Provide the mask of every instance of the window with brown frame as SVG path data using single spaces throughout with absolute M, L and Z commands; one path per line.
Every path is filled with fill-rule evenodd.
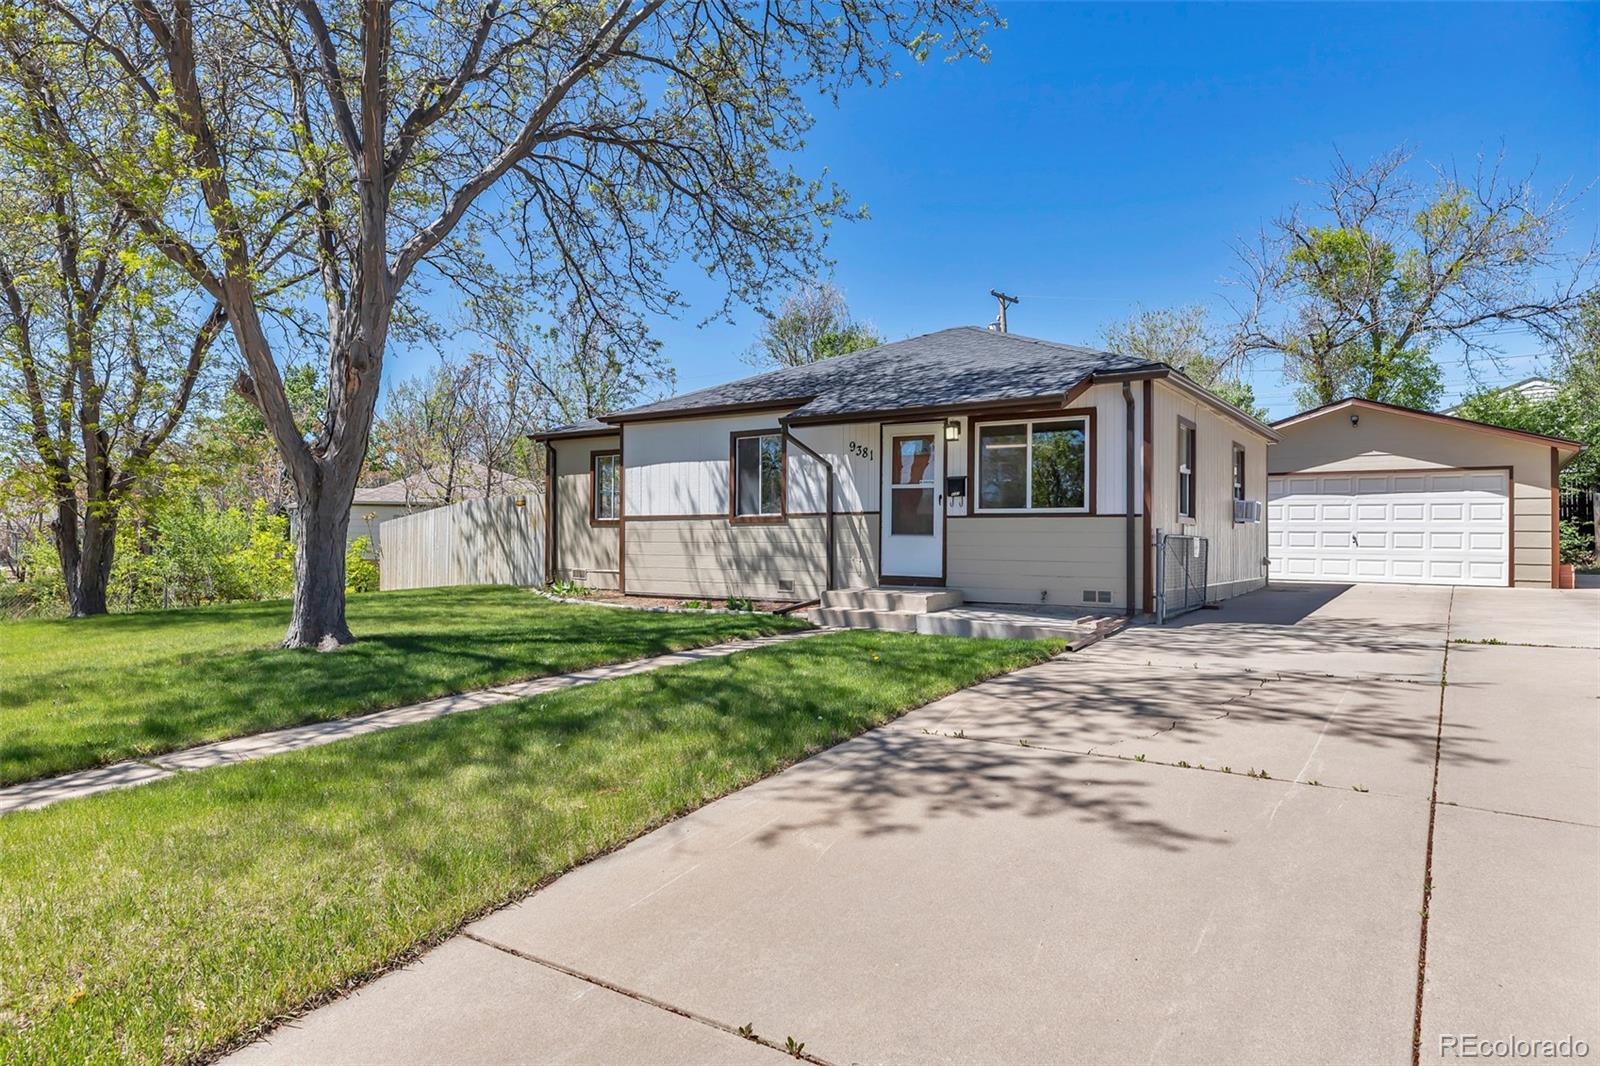
M 591 459 L 592 520 L 597 523 L 616 523 L 621 517 L 621 454 L 617 451 L 593 452 Z
M 1195 477 L 1197 440 L 1195 423 L 1179 417 L 1177 439 L 1177 507 L 1179 518 L 1195 518 Z
M 976 426 L 975 461 L 977 465 L 976 511 L 982 513 L 1033 512 L 1087 512 L 1090 479 L 1089 418 L 1075 415 L 1067 418 L 1027 420 L 1010 423 L 987 423 Z
M 1242 501 L 1246 499 L 1246 452 L 1244 447 L 1236 443 L 1232 446 L 1233 496 L 1234 501 Z
M 735 521 L 781 521 L 785 511 L 785 446 L 781 433 L 770 431 L 734 433 L 731 438 L 730 481 L 731 499 L 730 518 Z

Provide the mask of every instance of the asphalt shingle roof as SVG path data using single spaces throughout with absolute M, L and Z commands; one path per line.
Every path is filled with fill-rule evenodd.
M 798 421 L 913 409 L 975 405 L 1062 395 L 1090 375 L 1156 369 L 1163 365 L 1133 357 L 968 326 L 952 328 L 799 367 L 779 369 L 607 415 L 605 421 L 620 421 L 721 408 L 796 405 L 792 417 Z

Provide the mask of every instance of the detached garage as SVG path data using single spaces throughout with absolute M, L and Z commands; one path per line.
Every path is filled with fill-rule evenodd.
M 1558 562 L 1557 483 L 1559 469 L 1582 448 L 1573 442 L 1360 399 L 1346 399 L 1273 424 L 1283 439 L 1268 450 L 1268 572 L 1271 580 L 1552 587 Z

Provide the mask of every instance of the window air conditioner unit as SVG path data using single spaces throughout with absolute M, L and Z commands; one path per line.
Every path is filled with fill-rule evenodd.
M 1262 503 L 1258 500 L 1233 500 L 1233 518 L 1235 523 L 1259 523 L 1262 519 Z

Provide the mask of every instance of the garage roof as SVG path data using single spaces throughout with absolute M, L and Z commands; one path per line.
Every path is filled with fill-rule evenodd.
M 1308 410 L 1273 423 L 1273 428 L 1280 431 L 1300 423 L 1350 409 L 1367 409 L 1389 412 L 1467 430 L 1489 433 L 1548 445 L 1563 453 L 1563 463 L 1579 453 L 1586 446 L 1579 442 L 1475 421 L 1356 397 L 1350 397 Z

